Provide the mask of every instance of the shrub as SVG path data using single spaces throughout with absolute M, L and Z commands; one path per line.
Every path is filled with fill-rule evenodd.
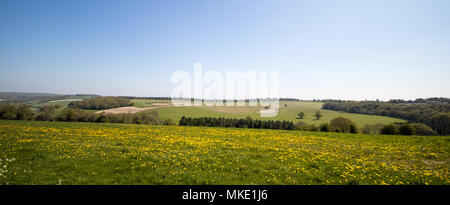
M 381 133 L 381 134 L 390 135 L 394 135 L 399 134 L 399 130 L 398 130 L 397 126 L 396 126 L 392 124 L 390 125 L 386 125 L 382 128 Z
M 22 104 L 18 106 L 17 110 L 16 119 L 19 120 L 32 120 L 34 118 L 34 114 L 30 107 L 28 105 Z
M 295 128 L 298 130 L 305 131 L 309 131 L 308 125 L 309 126 L 307 123 L 300 121 L 299 121 L 295 123 Z
M 6 103 L 0 103 L 0 119 L 3 119 L 12 120 L 16 119 L 16 106 L 12 104 Z
M 109 117 L 108 117 L 104 114 L 103 113 L 101 114 L 97 117 L 96 122 L 107 123 L 111 122 L 110 121 Z
M 400 125 L 399 130 L 399 134 L 404 135 L 414 135 L 415 133 L 415 131 L 413 127 L 409 124 L 405 123 L 405 124 Z
M 164 120 L 163 124 L 166 125 L 176 125 L 176 123 L 171 119 L 167 119 L 165 120 Z
M 426 125 L 421 123 L 411 123 L 410 125 L 413 127 L 416 133 L 416 135 L 418 135 L 433 136 L 438 135 L 433 129 Z
M 57 116 L 56 120 L 61 121 L 81 122 L 96 122 L 98 117 L 97 116 L 97 115 L 91 112 L 86 111 L 79 109 L 69 108 L 65 108 L 61 114 Z
M 341 117 L 336 117 L 330 121 L 330 125 L 331 131 L 336 132 L 351 133 L 349 132 L 353 131 L 353 133 L 357 132 L 357 128 L 356 124 L 352 121 L 348 119 Z
M 55 120 L 55 110 L 56 106 L 43 106 L 45 107 L 41 107 L 38 114 L 35 119 L 41 121 L 51 121 Z
M 313 124 L 311 125 L 310 126 L 310 131 L 319 131 L 319 127 Z
M 157 111 L 152 111 L 150 112 L 140 112 L 133 114 L 132 115 L 132 122 L 135 124 L 148 124 L 157 125 L 161 124 L 158 113 Z
M 361 131 L 363 132 L 361 133 L 368 134 L 381 134 L 381 130 L 383 129 L 384 125 L 382 124 L 374 124 L 372 125 L 366 124 Z
M 329 124 L 327 123 L 323 123 L 325 124 L 321 124 L 320 127 L 320 131 L 323 132 L 329 132 L 331 129 Z
M 349 132 L 352 133 L 358 133 L 358 129 L 356 125 L 354 124 L 350 124 L 350 128 Z
M 0 106 L 0 119 L 15 120 L 30 120 L 34 119 L 34 113 L 28 105 L 23 104 L 19 104 L 1 103 Z
M 308 124 L 304 122 L 303 122 L 300 121 L 295 124 L 296 129 L 302 131 L 317 131 L 320 129 L 317 126 Z

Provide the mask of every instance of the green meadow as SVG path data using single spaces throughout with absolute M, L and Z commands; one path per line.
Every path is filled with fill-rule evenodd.
M 298 185 L 311 184 L 395 184 L 399 185 L 412 184 L 450 184 L 449 162 L 450 136 L 393 136 L 276 130 L 202 127 L 141 125 L 129 124 L 25 121 L 10 121 L 0 120 L 0 184 L 190 184 L 294 184 Z

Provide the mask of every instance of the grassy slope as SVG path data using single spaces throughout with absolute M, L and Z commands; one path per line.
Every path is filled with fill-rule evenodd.
M 16 158 L 7 167 L 6 177 L 0 178 L 0 183 L 19 184 L 249 184 L 450 184 L 449 161 L 450 137 L 424 136 L 378 136 L 330 133 L 271 130 L 193 127 L 132 125 L 118 124 L 14 121 L 0 121 L 0 156 L 1 160 Z
M 395 122 L 403 122 L 404 120 L 389 117 L 368 115 L 336 112 L 337 111 L 321 110 L 322 103 L 318 102 L 294 102 L 288 101 L 286 102 L 280 101 L 280 112 L 276 117 L 268 118 L 261 118 L 257 110 L 249 108 L 247 111 L 234 113 L 232 112 L 216 112 L 214 107 L 174 107 L 158 108 L 157 110 L 162 118 L 165 119 L 169 118 L 178 121 L 182 116 L 199 117 L 209 116 L 212 117 L 225 117 L 244 118 L 249 115 L 255 119 L 274 120 L 302 121 L 310 124 L 314 124 L 318 125 L 322 123 L 326 123 L 336 117 L 344 117 L 350 119 L 358 124 L 358 126 L 362 127 L 366 124 L 375 124 L 379 123 L 384 124 L 389 124 Z M 319 110 L 322 112 L 323 116 L 320 120 L 316 120 L 314 116 L 315 112 Z M 296 119 L 298 112 L 303 112 L 307 115 L 302 119 Z M 222 109 L 221 107 L 217 107 L 216 110 Z M 287 107 L 283 106 L 287 103 Z

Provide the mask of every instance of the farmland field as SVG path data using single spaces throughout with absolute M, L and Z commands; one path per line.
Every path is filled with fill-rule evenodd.
M 0 184 L 446 184 L 450 184 L 450 136 L 393 136 L 291 131 L 277 130 L 220 128 L 116 124 L 24 121 L 4 121 L 0 122 L 0 157 L 2 165 L 0 179 Z
M 269 118 L 261 118 L 259 111 L 264 109 L 260 106 L 195 106 L 183 107 L 167 106 L 167 104 L 171 104 L 171 100 L 151 99 L 132 99 L 131 101 L 136 109 L 132 108 L 132 112 L 143 110 L 142 112 L 146 112 L 157 111 L 163 120 L 168 119 L 178 122 L 182 116 L 193 117 L 216 117 L 239 118 L 244 118 L 250 115 L 253 119 L 274 120 L 301 121 L 310 124 L 319 125 L 323 123 L 327 123 L 332 119 L 336 117 L 342 117 L 347 118 L 353 121 L 361 128 L 368 124 L 390 124 L 396 122 L 405 122 L 405 120 L 382 116 L 349 113 L 345 113 L 329 110 L 321 110 L 323 102 L 301 101 L 280 101 L 279 105 L 280 109 L 277 116 Z M 32 107 L 36 112 L 40 107 L 47 106 L 58 105 L 62 107 L 55 110 L 57 115 L 61 113 L 71 102 L 92 98 L 98 96 L 86 95 L 64 95 L 44 94 L 22 93 L 0 93 L 0 97 L 7 99 L 20 99 L 24 103 Z M 315 120 L 314 113 L 320 110 L 324 116 L 318 120 Z M 304 119 L 297 119 L 298 112 L 303 112 L 306 114 Z M 98 110 L 92 110 L 84 109 L 89 112 L 102 112 Z M 129 111 L 124 111 L 119 113 L 126 113 Z M 117 108 L 120 110 L 128 108 Z M 102 111 L 109 112 L 107 110 Z
M 177 121 L 183 116 L 192 117 L 218 117 L 241 118 L 245 118 L 246 116 L 250 116 L 255 119 L 272 120 L 286 120 L 295 122 L 300 121 L 310 124 L 320 125 L 322 123 L 327 123 L 332 119 L 336 117 L 342 117 L 347 118 L 355 122 L 360 128 L 367 124 L 389 124 L 395 122 L 404 122 L 404 120 L 389 117 L 349 113 L 345 113 L 328 110 L 321 110 L 322 104 L 321 102 L 308 102 L 286 101 L 280 101 L 280 110 L 277 116 L 268 118 L 261 118 L 260 116 L 258 107 L 251 107 L 247 106 L 243 107 L 235 106 L 237 107 L 215 106 L 204 106 L 198 107 L 194 106 L 184 107 L 165 107 L 156 109 L 163 119 L 171 119 Z M 315 120 L 314 113 L 320 110 L 324 116 L 318 120 Z M 298 112 L 303 112 L 306 114 L 304 119 L 297 119 Z

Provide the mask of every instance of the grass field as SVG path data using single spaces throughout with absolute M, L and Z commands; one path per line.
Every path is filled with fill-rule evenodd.
M 446 184 L 450 184 L 450 136 L 389 136 L 270 130 L 195 127 L 84 123 L 21 121 L 0 121 L 0 157 L 2 161 L 0 183 L 17 184 Z
M 198 107 L 193 106 L 185 107 L 165 107 L 156 109 L 164 120 L 169 118 L 178 122 L 182 116 L 197 117 L 220 117 L 243 118 L 250 116 L 255 119 L 274 120 L 302 121 L 311 124 L 319 125 L 322 123 L 327 123 L 332 119 L 336 117 L 344 117 L 356 122 L 360 128 L 367 124 L 375 124 L 379 123 L 384 124 L 389 124 L 395 122 L 404 122 L 404 120 L 389 117 L 369 115 L 337 112 L 329 110 L 321 110 L 322 104 L 321 102 L 306 102 L 284 101 L 280 101 L 280 111 L 276 117 L 266 118 L 260 118 L 259 109 L 255 107 L 210 107 L 206 106 Z M 323 116 L 320 120 L 316 120 L 314 116 L 315 112 L 319 110 L 322 112 Z M 303 112 L 306 114 L 304 119 L 297 119 L 298 112 Z M 287 107 L 284 106 L 286 103 Z

